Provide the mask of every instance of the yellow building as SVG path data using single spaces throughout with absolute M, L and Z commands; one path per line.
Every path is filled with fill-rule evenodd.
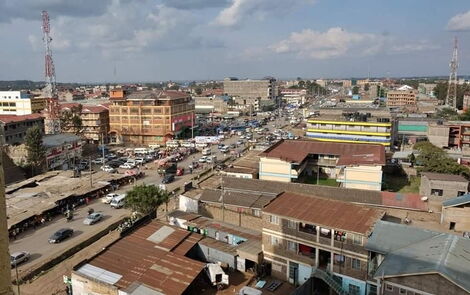
M 320 141 L 334 142 L 351 143 L 378 144 L 385 146 L 390 146 L 393 141 L 394 133 L 392 122 L 375 122 L 353 121 L 348 120 L 344 117 L 320 117 L 307 120 L 307 128 L 306 137 Z
M 46 98 L 37 98 L 25 92 L 19 91 L 0 91 L 0 115 L 28 115 L 34 113 L 38 113 L 44 110 L 46 106 Z
M 346 188 L 350 188 L 381 191 L 382 181 L 382 168 L 385 164 L 385 149 L 382 145 L 321 142 L 302 140 L 282 140 L 265 151 L 260 154 L 259 169 L 259 179 L 286 182 L 303 182 L 313 178 L 314 179 L 321 174 L 330 179 L 335 179 L 339 186 Z

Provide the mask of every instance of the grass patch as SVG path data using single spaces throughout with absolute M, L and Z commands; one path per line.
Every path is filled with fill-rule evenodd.
M 387 191 L 405 193 L 418 193 L 420 185 L 420 178 L 415 176 L 410 176 L 410 180 L 404 175 L 398 175 L 384 174 L 384 182 L 383 189 Z
M 323 178 L 319 178 L 318 183 L 318 185 L 322 185 L 329 186 L 338 187 L 338 184 L 335 179 Z M 314 176 L 310 176 L 312 177 L 306 177 L 303 181 L 303 183 L 312 184 L 316 185 L 317 183 L 317 178 Z

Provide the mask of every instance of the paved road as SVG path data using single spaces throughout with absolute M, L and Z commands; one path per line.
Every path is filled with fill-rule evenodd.
M 95 200 L 87 206 L 80 207 L 75 211 L 74 220 L 68 223 L 64 217 L 58 217 L 42 226 L 38 227 L 34 230 L 30 230 L 19 235 L 16 240 L 10 242 L 10 253 L 21 251 L 27 251 L 31 253 L 31 258 L 28 262 L 21 264 L 18 268 L 20 274 L 43 262 L 76 245 L 80 242 L 92 236 L 98 232 L 116 221 L 128 216 L 130 212 L 125 209 L 112 209 L 108 204 L 104 204 L 99 200 Z M 202 171 L 202 168 L 196 169 L 192 174 L 188 173 L 188 166 L 192 161 L 196 161 L 202 156 L 200 152 L 190 156 L 183 161 L 178 163 L 178 167 L 184 167 L 186 174 L 182 176 L 177 177 L 173 183 L 167 185 L 167 190 L 172 190 L 177 187 L 181 186 L 188 181 L 197 173 Z M 74 235 L 70 238 L 58 244 L 49 244 L 48 239 L 54 232 L 65 227 L 74 229 Z M 146 176 L 135 183 L 137 184 L 153 184 L 157 185 L 161 183 L 161 178 L 156 171 L 154 165 L 146 165 L 152 168 L 145 170 Z M 90 226 L 84 225 L 83 221 L 87 214 L 88 208 L 93 208 L 96 212 L 100 212 L 104 214 L 105 218 L 97 224 Z M 220 160 L 230 156 L 229 153 L 225 155 L 218 150 L 216 146 L 212 146 L 212 155 L 215 155 Z M 233 136 L 224 140 L 223 143 L 229 145 L 235 143 L 239 140 L 239 136 Z M 132 184 L 121 188 L 116 192 L 123 193 L 132 188 Z M 274 128 L 272 123 L 267 125 L 270 130 Z M 264 137 L 254 133 L 254 138 Z M 14 278 L 16 274 L 14 270 L 11 271 Z M 212 164 L 205 163 L 205 168 Z M 237 150 L 244 149 L 241 145 Z
M 82 241 L 92 236 L 102 229 L 130 214 L 127 209 L 113 209 L 107 204 L 101 203 L 101 200 L 95 200 L 87 206 L 78 207 L 74 214 L 74 219 L 68 222 L 64 217 L 57 217 L 44 225 L 27 231 L 19 235 L 16 240 L 10 240 L 10 254 L 19 251 L 27 251 L 31 253 L 31 257 L 29 261 L 20 265 L 18 269 L 20 273 L 26 271 L 33 266 L 43 262 L 52 257 L 57 255 L 61 252 L 72 247 Z M 52 234 L 62 228 L 71 228 L 75 231 L 72 237 L 57 244 L 49 244 L 48 239 Z M 103 220 L 91 226 L 82 223 L 87 214 L 88 208 L 92 208 L 96 211 L 104 214 Z M 16 275 L 14 271 L 11 271 L 14 278 Z

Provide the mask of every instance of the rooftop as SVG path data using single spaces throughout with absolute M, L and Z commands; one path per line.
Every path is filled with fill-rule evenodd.
M 470 194 L 464 194 L 466 195 L 459 196 L 442 202 L 442 206 L 445 207 L 452 207 L 462 205 L 469 203 L 470 203 Z
M 201 202 L 214 203 L 237 206 L 238 207 L 252 208 L 261 209 L 272 201 L 276 196 L 272 194 L 254 193 L 239 192 L 229 191 L 222 192 L 222 190 L 212 190 L 208 189 L 204 191 L 199 199 Z
M 78 135 L 69 134 L 61 133 L 63 134 L 45 135 L 43 138 L 43 145 L 47 147 L 54 147 L 62 145 L 66 143 L 70 143 L 74 142 L 81 141 L 81 139 Z
M 337 143 L 324 142 L 304 140 L 281 140 L 260 154 L 260 157 L 275 158 L 294 163 L 300 163 L 310 154 L 334 155 L 339 157 L 337 164 L 338 166 L 361 165 L 385 165 L 385 151 L 384 146 L 368 144 L 359 144 Z
M 468 182 L 468 180 L 464 177 L 460 175 L 445 174 L 441 173 L 426 172 L 422 172 L 421 175 L 422 176 L 426 176 L 429 180 L 449 181 Z
M 126 96 L 126 99 L 133 100 L 150 100 L 171 99 L 184 98 L 189 97 L 189 94 L 179 91 L 156 91 L 146 90 L 144 91 L 137 91 L 133 92 Z
M 43 117 L 41 114 L 35 113 L 34 114 L 22 115 L 0 115 L 0 122 L 1 122 L 5 124 L 17 122 L 20 122 L 28 120 L 36 120 L 43 119 Z
M 182 242 L 187 238 L 192 238 L 194 234 L 182 229 L 162 224 L 157 221 L 153 221 L 118 241 L 87 263 L 76 270 L 78 274 L 93 278 L 104 283 L 113 285 L 121 290 L 130 294 L 138 288 L 145 288 L 145 293 L 138 294 L 180 294 L 184 292 L 204 268 L 205 264 L 186 257 L 180 254 L 162 249 L 168 246 L 173 247 Z
M 376 224 L 373 232 L 365 247 L 370 250 L 387 254 L 375 273 L 374 277 L 379 278 L 423 274 L 431 274 L 438 273 L 470 293 L 470 251 L 470 239 L 460 237 L 455 235 L 435 232 L 416 228 L 410 226 L 381 221 Z
M 297 220 L 333 228 L 349 231 L 366 235 L 370 232 L 374 223 L 381 219 L 385 213 L 384 211 L 355 205 L 348 203 L 309 196 L 290 193 L 283 193 L 264 208 L 263 212 L 291 218 Z

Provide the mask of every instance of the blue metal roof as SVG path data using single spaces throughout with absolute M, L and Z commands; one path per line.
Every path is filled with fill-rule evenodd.
M 466 195 L 459 196 L 455 198 L 450 199 L 443 202 L 442 203 L 443 207 L 452 207 L 462 205 L 468 203 L 470 203 L 470 194 L 464 194 Z

